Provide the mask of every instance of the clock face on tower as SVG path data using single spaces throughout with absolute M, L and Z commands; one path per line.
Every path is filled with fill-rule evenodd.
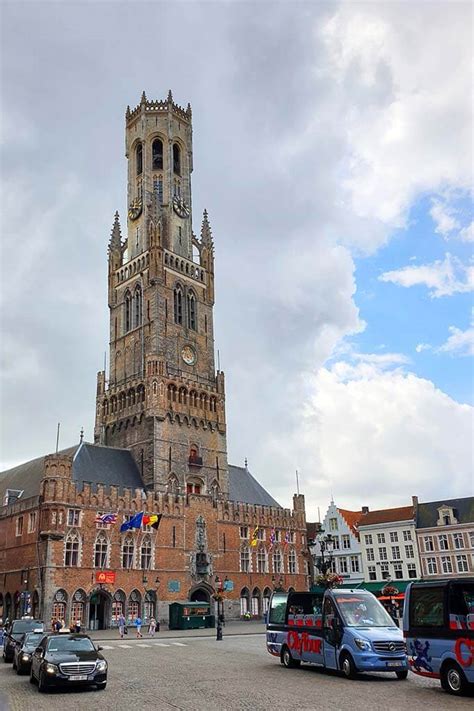
M 196 352 L 193 347 L 189 345 L 185 345 L 182 349 L 181 354 L 182 360 L 188 365 L 194 365 L 197 359 Z
M 173 207 L 174 211 L 179 217 L 184 218 L 189 217 L 190 211 L 188 206 L 185 201 L 177 196 L 173 197 Z
M 142 211 L 142 198 L 135 198 L 130 204 L 128 212 L 128 215 L 131 220 L 136 220 L 140 215 Z

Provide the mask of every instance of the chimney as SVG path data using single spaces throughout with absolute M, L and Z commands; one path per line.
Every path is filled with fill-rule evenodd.
M 418 497 L 416 496 L 412 496 L 412 503 L 414 508 L 416 508 L 418 505 Z
M 369 507 L 367 506 L 362 506 L 362 514 L 365 515 L 369 513 Z

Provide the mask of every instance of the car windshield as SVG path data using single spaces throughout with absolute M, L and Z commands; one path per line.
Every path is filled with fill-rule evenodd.
M 48 647 L 48 652 L 66 652 L 89 651 L 95 650 L 95 648 L 88 637 L 54 637 L 49 640 Z
M 42 627 L 42 623 L 34 620 L 17 620 L 12 623 L 11 633 L 14 638 L 18 640 L 23 633 L 32 631 L 35 629 Z
M 367 626 L 374 627 L 393 627 L 394 623 L 392 619 L 377 599 L 373 595 L 369 594 L 348 593 L 346 594 L 337 593 L 336 596 L 337 603 L 345 624 L 351 627 L 363 627 Z
M 26 635 L 26 636 L 23 643 L 25 647 L 32 647 L 36 648 L 39 644 L 44 635 L 43 633 L 30 633 Z

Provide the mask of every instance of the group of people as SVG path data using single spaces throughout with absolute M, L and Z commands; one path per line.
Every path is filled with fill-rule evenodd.
M 148 624 L 148 633 L 150 637 L 154 637 L 156 632 L 159 631 L 160 627 L 159 622 L 153 617 L 151 617 Z M 119 630 L 120 638 L 123 639 L 124 635 L 128 634 L 128 630 L 126 620 L 122 613 L 118 620 L 118 626 Z M 142 620 L 140 616 L 138 616 L 132 620 L 135 627 L 136 633 L 136 637 L 140 638 L 144 637 L 141 631 L 142 625 Z
M 66 626 L 64 619 L 53 617 L 51 620 L 51 631 L 57 633 L 66 629 L 72 633 L 80 633 L 82 626 L 81 620 L 71 621 L 70 625 Z

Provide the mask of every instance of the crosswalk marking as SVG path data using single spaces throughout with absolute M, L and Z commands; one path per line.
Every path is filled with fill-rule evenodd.
M 106 650 L 110 650 L 115 648 L 113 646 L 103 645 L 102 644 L 102 649 Z
M 152 646 L 151 645 L 143 643 L 136 643 L 136 645 L 135 646 L 144 648 L 148 648 Z
M 182 643 L 176 642 L 174 642 L 170 643 L 176 646 L 180 646 L 183 647 L 188 645 Z
M 119 644 L 118 646 L 122 648 L 124 648 L 128 649 L 132 648 L 131 645 L 123 644 Z
M 164 647 L 168 647 L 171 645 L 164 643 L 154 643 L 154 646 Z

